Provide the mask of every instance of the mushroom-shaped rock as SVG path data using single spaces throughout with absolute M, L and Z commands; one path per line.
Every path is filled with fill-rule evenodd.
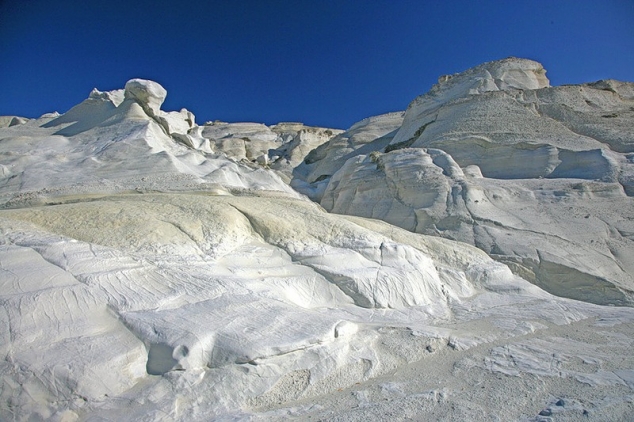
M 125 88 L 124 96 L 126 100 L 130 99 L 139 103 L 147 113 L 152 116 L 156 116 L 159 114 L 160 108 L 167 95 L 167 91 L 159 84 L 152 81 L 140 79 L 132 79 L 126 83 Z

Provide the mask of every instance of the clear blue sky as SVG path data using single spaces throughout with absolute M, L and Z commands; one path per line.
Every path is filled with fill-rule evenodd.
M 428 90 L 441 74 L 456 73 L 483 62 L 513 56 L 530 58 L 542 62 L 553 85 L 587 82 L 608 78 L 634 81 L 634 0 L 571 1 L 511 0 L 489 1 L 407 1 L 403 0 L 375 1 L 292 1 L 30 0 L 0 0 L 0 115 L 35 117 L 50 111 L 64 112 L 87 97 L 93 86 L 101 90 L 121 89 L 129 78 L 140 77 L 159 82 L 169 91 L 164 110 L 177 110 L 184 107 L 194 112 L 200 125 L 208 120 L 274 122 L 299 120 L 307 124 L 344 128 L 365 117 L 405 108 L 412 99 Z

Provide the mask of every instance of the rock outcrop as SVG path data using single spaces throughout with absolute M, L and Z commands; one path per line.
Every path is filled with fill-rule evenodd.
M 209 141 L 216 152 L 222 153 L 231 158 L 247 164 L 255 163 L 273 170 L 287 182 L 289 182 L 295 169 L 312 150 L 325 143 L 341 132 L 341 130 L 306 126 L 301 123 L 283 122 L 270 127 L 263 124 L 252 123 L 207 122 L 202 129 L 202 136 Z
M 488 63 L 449 77 L 441 77 L 439 84 L 409 104 L 402 123 L 386 146 L 380 136 L 356 144 L 364 150 L 337 144 L 336 139 L 319 147 L 330 155 L 309 154 L 313 168 L 332 166 L 332 157 L 345 156 L 348 160 L 335 171 L 332 167 L 305 189 L 321 189 L 320 204 L 332 212 L 378 218 L 415 232 L 437 235 L 470 243 L 510 266 L 518 274 L 558 295 L 605 304 L 634 305 L 634 269 L 631 258 L 634 254 L 634 221 L 627 216 L 634 215 L 633 184 L 634 176 L 634 83 L 607 81 L 572 86 L 550 87 L 542 65 L 530 60 L 508 59 Z
M 163 103 L 167 95 L 167 91 L 159 84 L 155 82 L 141 79 L 132 79 L 126 83 L 124 93 L 124 100 L 132 100 L 140 104 L 149 116 L 155 117 L 161 113 L 160 107 Z
M 91 93 L 89 98 L 63 114 L 51 113 L 36 119 L 0 118 L 0 420 L 153 420 L 328 419 L 336 413 L 353 420 L 431 415 L 433 419 L 520 420 L 557 413 L 574 420 L 594 412 L 615 421 L 631 415 L 631 390 L 634 386 L 634 308 L 598 305 L 632 305 L 633 241 L 632 84 L 608 81 L 579 86 L 550 88 L 539 63 L 511 58 L 448 77 L 406 110 L 365 119 L 344 132 L 289 122 L 270 126 L 253 123 L 210 123 L 199 127 L 190 111 L 166 112 L 160 109 L 166 93 L 159 83 L 131 80 L 124 90 Z M 531 397 L 507 406 L 511 397 Z
M 392 369 L 398 354 L 376 348 L 387 338 L 379 329 L 404 324 L 424 330 L 429 321 L 450 319 L 456 308 L 485 298 L 507 298 L 514 303 L 538 299 L 550 310 L 549 296 L 472 246 L 413 234 L 379 222 L 334 215 L 291 190 L 266 164 L 252 164 L 252 156 L 273 151 L 279 156 L 268 165 L 301 163 L 309 150 L 333 137 L 338 132 L 287 123 L 271 127 L 249 124 L 192 125 L 187 112 L 166 113 L 157 108 L 165 94 L 154 82 L 134 81 L 124 91 L 92 92 L 89 98 L 63 115 L 51 115 L 1 129 L 0 152 L 3 156 L 0 221 L 0 326 L 0 416 L 60 420 L 94 416 L 108 419 L 153 418 L 178 406 L 177 419 L 201 419 L 201 415 L 234 415 L 250 406 L 260 406 L 286 377 L 298 373 L 305 379 L 276 400 L 318 396 L 338 385 L 349 386 Z M 178 394 L 157 394 L 162 388 L 172 389 L 185 381 L 187 397 L 204 397 L 203 404 L 182 404 Z M 182 140 L 193 133 L 224 152 L 212 155 Z M 248 137 L 240 150 L 227 148 L 237 139 Z M 151 404 L 147 407 L 135 399 L 122 406 L 120 400 L 129 395 Z M 245 154 L 251 141 L 259 148 Z M 249 165 L 239 162 L 243 153 Z M 448 342 L 448 332 L 438 337 Z
M 210 139 L 204 137 L 204 128 L 196 125 L 193 114 L 184 109 L 178 112 L 166 112 L 159 109 L 166 95 L 165 89 L 155 82 L 135 79 L 126 84 L 126 89 L 107 92 L 93 91 L 87 99 L 63 114 L 48 115 L 4 128 L 2 135 L 2 165 L 0 175 L 0 206 L 11 207 L 47 202 L 56 195 L 132 191 L 217 189 L 220 185 L 222 190 L 276 190 L 295 196 L 294 191 L 277 175 L 259 166 L 248 166 L 236 159 L 229 160 L 224 154 L 214 154 L 210 146 Z
M 384 148 L 392 139 L 403 120 L 403 112 L 397 112 L 368 118 L 355 124 L 345 132 L 340 133 L 329 142 L 323 144 L 309 152 L 305 157 L 294 169 L 291 184 L 298 191 L 305 194 L 315 201 L 319 202 L 327 185 L 328 179 L 343 166 L 348 159 L 355 156 Z

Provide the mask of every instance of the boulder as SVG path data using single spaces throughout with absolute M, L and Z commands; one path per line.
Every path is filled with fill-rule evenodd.
M 127 82 L 125 86 L 124 98 L 127 100 L 137 101 L 150 116 L 156 116 L 160 114 L 160 107 L 163 103 L 167 95 L 167 91 L 162 86 L 156 82 L 142 79 L 132 79 Z

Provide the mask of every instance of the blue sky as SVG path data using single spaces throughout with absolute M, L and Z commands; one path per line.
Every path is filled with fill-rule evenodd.
M 513 56 L 530 58 L 542 62 L 553 85 L 587 82 L 609 78 L 634 81 L 634 0 L 609 1 L 519 1 L 404 1 L 255 1 L 67 0 L 0 0 L 0 115 L 35 117 L 50 111 L 64 112 L 87 97 L 93 86 L 101 90 L 121 89 L 127 80 L 136 77 L 156 80 L 169 91 L 163 110 L 178 110 L 184 107 L 194 112 L 200 125 L 208 120 L 265 122 L 300 121 L 311 125 L 344 128 L 365 117 L 405 109 L 411 100 L 427 91 L 440 75 L 458 72 L 483 62 Z

